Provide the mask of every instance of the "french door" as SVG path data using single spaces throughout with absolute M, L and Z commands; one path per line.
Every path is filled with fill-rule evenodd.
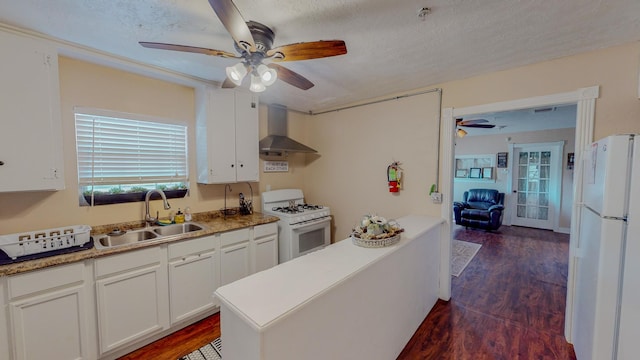
M 562 171 L 562 158 L 564 142 L 531 144 L 513 144 L 512 157 L 513 180 L 512 178 L 511 224 L 544 229 L 557 230 L 561 197 Z

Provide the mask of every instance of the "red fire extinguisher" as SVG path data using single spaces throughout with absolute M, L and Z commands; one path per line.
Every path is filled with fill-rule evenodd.
M 399 162 L 394 162 L 388 166 L 387 171 L 387 175 L 389 192 L 395 193 L 398 192 L 401 188 L 402 171 L 399 166 Z

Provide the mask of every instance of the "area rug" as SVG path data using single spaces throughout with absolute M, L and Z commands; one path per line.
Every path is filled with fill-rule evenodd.
M 212 342 L 189 354 L 178 359 L 179 360 L 218 360 L 222 359 L 221 353 L 222 351 L 221 338 L 217 338 Z
M 451 271 L 452 275 L 458 277 L 470 262 L 476 254 L 480 248 L 481 244 L 474 243 L 456 240 L 452 240 L 452 260 Z

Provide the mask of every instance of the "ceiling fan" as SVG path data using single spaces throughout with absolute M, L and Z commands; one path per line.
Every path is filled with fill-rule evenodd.
M 241 59 L 238 64 L 226 68 L 227 78 L 222 84 L 222 88 L 232 88 L 240 85 L 248 73 L 251 79 L 250 90 L 254 92 L 264 91 L 266 87 L 274 83 L 277 78 L 304 91 L 315 85 L 303 76 L 276 63 L 278 62 L 304 60 L 321 58 L 347 54 L 345 41 L 339 40 L 304 42 L 272 47 L 275 34 L 270 28 L 260 23 L 253 21 L 246 22 L 232 0 L 208 0 L 211 6 L 235 42 L 234 46 L 239 55 L 225 51 L 191 46 L 149 42 L 139 42 L 142 47 L 196 53 L 227 58 Z
M 490 124 L 486 124 L 490 121 L 483 119 L 463 120 L 461 117 L 456 120 L 456 125 L 457 129 L 456 132 L 457 136 L 462 138 L 467 135 L 467 132 L 463 129 L 459 127 L 480 128 L 493 128 L 497 125 Z

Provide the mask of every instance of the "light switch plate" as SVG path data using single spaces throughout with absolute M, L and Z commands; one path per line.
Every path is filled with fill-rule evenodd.
M 430 195 L 433 202 L 433 203 L 438 204 L 442 203 L 442 193 L 435 192 Z

